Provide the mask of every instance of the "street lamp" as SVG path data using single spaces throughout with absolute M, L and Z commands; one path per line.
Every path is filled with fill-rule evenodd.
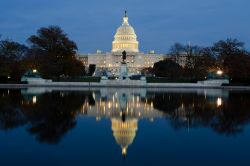
M 37 73 L 37 69 L 33 69 L 33 71 L 32 69 L 33 73 Z
M 218 70 L 217 73 L 217 75 L 222 75 L 223 73 L 223 71 L 222 70 Z

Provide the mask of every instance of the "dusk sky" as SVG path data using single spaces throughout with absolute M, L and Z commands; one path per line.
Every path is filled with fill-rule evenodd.
M 38 28 L 53 25 L 58 25 L 68 34 L 69 38 L 73 40 L 77 43 L 80 53 L 93 53 L 98 49 L 107 52 L 111 50 L 111 44 L 117 28 L 121 24 L 125 9 L 128 11 L 129 20 L 130 24 L 134 27 L 140 43 L 140 51 L 147 52 L 154 49 L 157 53 L 166 53 L 171 45 L 176 42 L 188 43 L 189 41 L 193 44 L 204 46 L 208 46 L 221 39 L 232 38 L 237 38 L 245 43 L 246 48 L 250 51 L 250 1 L 248 0 L 146 0 L 0 0 L 0 33 L 2 38 L 9 38 L 16 41 L 27 44 L 26 40 L 31 35 L 35 34 Z

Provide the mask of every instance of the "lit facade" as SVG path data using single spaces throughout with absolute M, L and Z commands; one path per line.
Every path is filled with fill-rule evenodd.
M 97 75 L 101 74 L 105 70 L 111 75 L 119 76 L 119 71 L 122 58 L 122 52 L 125 51 L 127 52 L 127 57 L 126 61 L 128 66 L 129 72 L 132 75 L 136 74 L 140 74 L 140 71 L 145 68 L 154 66 L 153 64 L 166 58 L 166 55 L 162 54 L 155 54 L 154 50 L 146 54 L 139 51 L 139 43 L 137 39 L 137 36 L 133 27 L 129 23 L 127 14 L 124 15 L 122 24 L 117 30 L 114 36 L 114 39 L 112 43 L 112 48 L 111 52 L 104 53 L 99 50 L 93 54 L 80 54 L 78 57 L 86 67 L 90 64 L 95 64 L 97 69 L 96 72 Z

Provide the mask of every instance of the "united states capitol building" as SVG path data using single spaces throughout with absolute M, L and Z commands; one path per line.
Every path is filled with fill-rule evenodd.
M 137 39 L 137 36 L 133 27 L 129 23 L 129 19 L 126 12 L 124 18 L 123 16 L 123 21 L 121 26 L 117 30 L 114 36 L 114 39 L 112 43 L 112 48 L 111 52 L 104 53 L 99 50 L 95 53 L 85 54 L 79 54 L 79 59 L 85 66 L 89 66 L 91 64 L 96 64 L 96 75 L 101 75 L 105 70 L 109 75 L 118 76 L 122 59 L 122 51 L 126 51 L 127 54 L 126 61 L 128 67 L 129 75 L 135 75 L 140 74 L 142 69 L 146 68 L 151 67 L 157 62 L 162 60 L 166 58 L 166 55 L 162 54 L 155 54 L 154 50 L 148 53 L 144 53 L 140 52 L 139 47 L 139 43 Z

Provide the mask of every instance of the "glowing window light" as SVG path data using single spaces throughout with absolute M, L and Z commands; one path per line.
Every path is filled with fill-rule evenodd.
M 110 110 L 111 106 L 111 102 L 108 102 L 108 107 Z

